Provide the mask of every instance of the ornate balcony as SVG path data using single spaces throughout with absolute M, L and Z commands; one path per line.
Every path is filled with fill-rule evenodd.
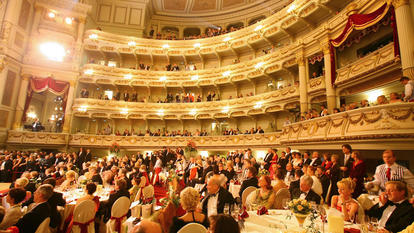
M 261 114 L 272 112 L 281 111 L 295 107 L 299 100 L 299 92 L 297 87 L 286 87 L 280 90 L 249 97 L 226 100 L 209 102 L 181 103 L 152 103 L 130 102 L 105 100 L 89 99 L 83 98 L 75 99 L 73 106 L 74 115 L 81 117 L 108 118 L 148 119 L 206 119 L 219 118 L 236 117 Z M 128 109 L 127 113 L 121 114 L 120 112 L 126 109 Z M 160 108 L 164 111 L 161 117 L 159 113 Z M 196 113 L 190 114 L 195 108 Z
M 28 145 L 42 147 L 63 147 L 68 145 L 74 147 L 81 146 L 93 148 L 107 148 L 116 141 L 122 148 L 155 149 L 165 146 L 172 147 L 184 147 L 190 140 L 194 141 L 199 149 L 222 149 L 245 148 L 255 148 L 262 149 L 268 147 L 294 146 L 295 148 L 312 149 L 338 149 L 338 145 L 342 143 L 352 143 L 355 148 L 362 149 L 378 149 L 378 144 L 385 143 L 389 149 L 414 149 L 414 103 L 402 103 L 398 104 L 391 104 L 358 109 L 296 123 L 284 127 L 282 132 L 248 135 L 222 136 L 192 137 L 166 137 L 110 136 L 75 134 L 70 135 L 39 132 L 15 131 L 8 131 L 7 146 L 21 146 Z M 382 144 L 381 149 L 385 147 Z

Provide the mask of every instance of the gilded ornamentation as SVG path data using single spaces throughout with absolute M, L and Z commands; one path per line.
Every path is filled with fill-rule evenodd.
M 394 5 L 395 9 L 396 9 L 404 5 L 408 5 L 409 4 L 409 0 L 392 0 L 392 4 Z

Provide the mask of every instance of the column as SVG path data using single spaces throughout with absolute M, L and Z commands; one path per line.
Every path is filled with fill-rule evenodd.
M 414 80 L 414 45 L 412 41 L 414 37 L 414 27 L 412 15 L 409 3 L 409 0 L 393 0 L 393 4 L 395 8 L 395 12 L 399 41 L 401 61 L 402 65 L 403 75 L 408 77 Z
M 72 108 L 74 97 L 74 91 L 75 81 L 73 80 L 71 80 L 67 100 L 65 112 L 63 129 L 63 133 L 68 133 L 70 132 L 72 117 Z
M 331 55 L 329 47 L 329 41 L 324 41 L 326 42 L 321 43 L 321 46 L 323 51 L 324 57 L 325 77 L 326 94 L 327 104 L 327 108 L 329 113 L 332 113 L 334 108 L 336 108 L 336 95 L 335 88 L 333 87 L 331 71 L 332 70 L 331 63 Z
M 179 28 L 178 26 L 179 32 L 178 38 L 180 39 L 184 39 L 184 27 L 180 26 Z
M 308 110 L 308 106 L 307 87 L 307 77 L 306 72 L 305 59 L 303 56 L 303 54 L 302 54 L 297 57 L 297 61 L 299 69 L 299 82 L 300 102 L 300 109 L 301 113 L 307 112 Z
M 82 43 L 84 32 L 85 25 L 86 21 L 86 18 L 84 17 L 79 17 L 78 29 L 77 36 L 77 43 Z
M 31 29 L 31 34 L 32 36 L 36 34 L 37 32 L 41 16 L 43 9 L 43 7 L 39 6 L 35 6 L 35 12 L 33 22 Z
M 31 75 L 27 74 L 23 74 L 21 78 L 22 78 L 20 88 L 17 102 L 16 107 L 15 117 L 13 126 L 13 130 L 16 130 L 21 129 L 21 125 L 24 107 L 25 105 L 27 94 L 28 86 Z

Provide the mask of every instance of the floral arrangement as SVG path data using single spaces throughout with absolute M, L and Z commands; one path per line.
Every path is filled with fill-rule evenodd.
M 258 176 L 259 177 L 263 176 L 267 176 L 271 173 L 267 170 L 265 169 L 259 169 Z
M 120 145 L 118 143 L 114 142 L 110 147 L 110 152 L 113 153 L 118 153 L 120 150 Z
M 305 200 L 295 199 L 288 203 L 288 207 L 293 213 L 298 214 L 307 215 L 312 212 L 312 207 L 310 203 Z
M 169 186 L 169 191 L 167 193 L 167 197 L 160 199 L 160 201 L 163 207 L 166 207 L 170 201 L 171 202 L 177 207 L 180 205 L 180 199 L 179 195 L 175 192 L 172 186 Z
M 189 142 L 188 140 L 187 147 L 186 145 L 185 150 L 186 152 L 197 151 L 197 150 L 195 142 L 190 140 Z

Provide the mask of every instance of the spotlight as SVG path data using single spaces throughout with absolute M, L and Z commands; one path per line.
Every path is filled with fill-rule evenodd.
M 65 19 L 66 24 L 71 25 L 73 20 L 71 19 L 73 18 L 67 17 Z
M 49 12 L 48 15 L 49 18 L 55 18 L 56 14 L 53 12 Z
M 41 53 L 45 55 L 50 60 L 62 62 L 66 54 L 66 50 L 65 49 L 61 44 L 54 42 L 46 42 L 41 44 L 40 44 L 39 48 L 40 48 Z

